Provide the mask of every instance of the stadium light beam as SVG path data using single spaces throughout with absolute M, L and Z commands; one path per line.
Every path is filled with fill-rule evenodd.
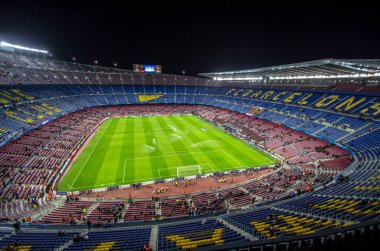
M 17 49 L 30 51 L 42 53 L 46 54 L 50 53 L 46 50 L 42 50 L 26 47 L 18 45 L 11 44 L 7 42 L 3 41 L 0 44 L 2 46 L 6 46 Z

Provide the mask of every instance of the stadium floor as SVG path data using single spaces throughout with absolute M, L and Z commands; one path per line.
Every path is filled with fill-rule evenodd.
M 139 117 L 113 118 L 105 121 L 62 179 L 57 188 L 58 191 L 73 191 L 104 187 L 108 187 L 161 179 L 194 175 L 200 172 L 204 174 L 219 171 L 227 171 L 252 167 L 257 167 L 271 165 L 278 163 L 276 159 L 250 146 L 241 140 L 229 135 L 205 121 L 195 116 L 189 115 L 179 115 L 175 116 L 161 116 Z

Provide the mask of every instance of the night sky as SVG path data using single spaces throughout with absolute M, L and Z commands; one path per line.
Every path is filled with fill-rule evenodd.
M 362 1 L 313 1 L 309 0 L 275 1 L 256 0 L 244 1 L 235 0 L 231 1 L 183 1 L 179 0 L 165 1 L 110 1 L 68 1 L 49 0 L 45 1 L 0 0 L 0 40 L 32 47 L 49 50 L 56 59 L 70 60 L 74 55 L 80 63 L 92 63 L 96 59 L 104 66 L 111 66 L 113 62 L 117 62 L 120 68 L 132 69 L 132 63 L 151 64 L 162 64 L 164 73 L 180 74 L 184 69 L 189 76 L 202 72 L 207 72 L 246 69 L 328 58 L 380 58 L 380 20 L 378 10 L 373 3 Z

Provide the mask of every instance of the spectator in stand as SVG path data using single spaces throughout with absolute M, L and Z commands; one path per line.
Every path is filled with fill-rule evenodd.
M 152 249 L 149 243 L 148 243 L 144 245 L 143 250 L 146 251 L 152 251 Z
M 87 223 L 88 230 L 89 232 L 92 227 L 92 223 L 90 219 L 88 219 L 87 222 Z
M 15 221 L 13 225 L 14 228 L 16 233 L 20 233 L 21 231 L 20 225 L 21 225 L 20 221 L 16 219 L 15 220 Z
M 312 188 L 308 185 L 307 185 L 305 190 L 306 190 L 307 193 L 310 193 L 311 189 Z

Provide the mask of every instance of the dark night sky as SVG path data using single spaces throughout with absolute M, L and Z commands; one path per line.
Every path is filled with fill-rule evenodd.
M 92 63 L 94 59 L 100 60 L 100 65 L 109 66 L 116 61 L 121 68 L 131 69 L 133 63 L 162 64 L 164 72 L 178 74 L 184 69 L 190 75 L 205 72 L 246 69 L 327 58 L 380 58 L 380 17 L 374 5 L 363 1 L 343 2 L 306 0 L 280 1 L 251 0 L 188 1 L 177 0 L 167 1 L 111 1 L 70 1 L 47 0 L 43 1 L 0 0 L 0 40 L 51 51 L 56 59 L 70 60 L 73 55 L 82 63 Z

